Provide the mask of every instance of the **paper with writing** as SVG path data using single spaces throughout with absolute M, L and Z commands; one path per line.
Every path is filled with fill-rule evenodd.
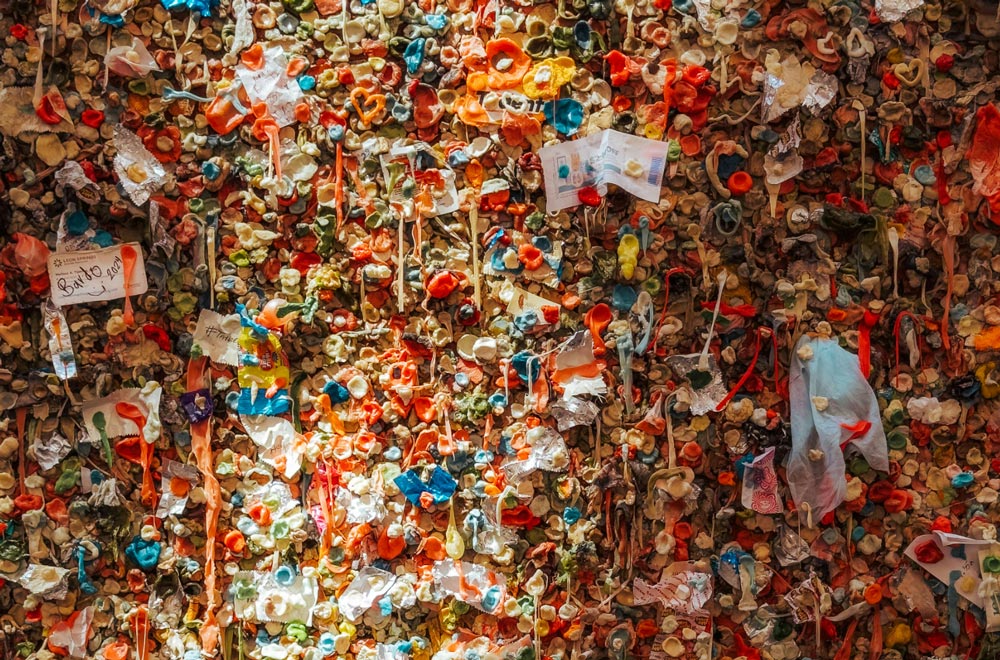
M 990 633 L 1000 631 L 1000 584 L 996 574 L 989 572 L 987 561 L 1000 555 L 1000 544 L 992 543 L 988 546 L 981 546 L 976 554 L 976 558 L 981 573 L 987 576 L 982 584 L 982 588 L 976 590 L 983 600 L 983 607 L 986 618 L 986 631 Z
M 104 249 L 76 252 L 55 252 L 48 257 L 48 270 L 51 286 L 52 302 L 57 306 L 121 299 L 125 297 L 124 265 L 121 255 L 121 244 Z M 129 296 L 142 294 L 147 291 L 148 286 L 140 243 L 130 243 L 137 255 L 136 264 L 133 269 L 127 292 Z
M 200 313 L 193 337 L 194 341 L 201 349 L 202 353 L 214 361 L 232 366 L 238 366 L 239 358 L 239 349 L 238 340 L 241 328 L 239 316 L 235 314 L 226 316 L 204 308 Z
M 543 166 L 548 212 L 576 206 L 581 203 L 577 193 L 582 189 L 591 185 L 602 194 L 606 193 L 607 184 L 614 184 L 644 200 L 656 203 L 660 198 L 660 188 L 666 162 L 668 144 L 608 129 L 580 139 L 542 148 L 538 153 Z M 637 176 L 630 176 L 629 169 L 633 169 Z

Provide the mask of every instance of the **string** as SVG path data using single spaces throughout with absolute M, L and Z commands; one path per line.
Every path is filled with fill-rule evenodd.
M 748 367 L 740 379 L 736 384 L 719 403 L 715 408 L 716 412 L 721 412 L 729 402 L 740 390 L 745 384 L 753 372 L 759 357 L 761 348 L 761 340 L 763 331 L 762 327 L 757 329 L 756 336 L 754 354 Z
M 714 333 L 714 328 L 717 321 L 728 275 L 724 270 L 719 274 L 717 279 L 719 288 L 715 309 L 703 349 L 699 359 L 698 368 L 703 371 L 707 371 L 709 367 L 709 349 Z

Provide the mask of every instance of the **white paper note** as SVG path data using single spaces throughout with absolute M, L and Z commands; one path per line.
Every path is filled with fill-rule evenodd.
M 226 316 L 204 308 L 200 313 L 193 338 L 195 343 L 201 348 L 202 353 L 214 361 L 232 366 L 238 366 L 239 360 L 239 349 L 238 340 L 241 330 L 240 315 L 234 314 Z
M 56 252 L 49 255 L 48 262 L 48 273 L 50 279 L 53 303 L 57 306 L 121 299 L 126 296 L 124 265 L 121 254 L 123 246 L 118 245 L 102 249 L 78 252 Z M 141 247 L 138 243 L 130 243 L 136 254 L 136 261 L 131 274 L 128 289 L 128 296 L 138 295 L 147 291 L 148 287 Z

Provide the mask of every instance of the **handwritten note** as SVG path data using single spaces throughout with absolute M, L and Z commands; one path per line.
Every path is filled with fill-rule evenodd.
M 193 338 L 204 354 L 213 361 L 233 366 L 238 366 L 239 356 L 238 338 L 240 333 L 241 327 L 239 316 L 235 314 L 227 316 L 222 315 L 210 310 L 203 309 L 200 313 Z
M 60 307 L 73 304 L 121 299 L 126 296 L 124 265 L 121 253 L 122 245 L 97 250 L 74 252 L 55 252 L 48 257 L 48 273 L 50 279 L 53 303 Z M 145 293 L 148 287 L 141 247 L 138 243 L 131 243 L 137 257 L 128 285 L 127 296 Z
M 598 190 L 602 195 L 606 193 L 607 184 L 614 184 L 644 200 L 652 202 L 659 202 L 661 184 L 666 162 L 668 144 L 608 129 L 580 139 L 543 148 L 538 151 L 543 167 L 548 211 L 554 211 L 580 205 L 579 190 L 589 186 Z

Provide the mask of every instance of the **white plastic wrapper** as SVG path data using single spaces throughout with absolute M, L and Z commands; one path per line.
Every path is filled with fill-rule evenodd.
M 443 592 L 488 614 L 495 614 L 499 612 L 506 598 L 506 583 L 504 578 L 498 576 L 484 567 L 466 562 L 450 560 L 443 560 L 435 563 L 432 572 L 438 589 Z
M 846 490 L 844 452 L 851 446 L 862 454 L 873 469 L 888 472 L 888 451 L 877 400 L 873 391 L 861 372 L 858 357 L 840 347 L 836 340 L 802 337 L 799 342 L 792 360 L 789 389 L 790 397 L 792 448 L 787 461 L 787 478 L 793 498 L 804 518 L 807 514 L 802 505 L 808 505 L 813 521 L 817 521 L 844 501 Z M 866 429 L 858 426 L 867 422 Z
M 236 71 L 251 102 L 264 102 L 280 128 L 295 123 L 295 107 L 304 95 L 295 78 L 287 75 L 286 69 L 288 61 L 281 47 L 275 46 L 264 51 L 263 65 L 258 70 L 252 70 L 243 64 L 237 66 Z
M 804 161 L 797 151 L 801 141 L 799 130 L 799 119 L 797 115 L 787 128 L 786 132 L 778 142 L 774 144 L 765 156 L 764 162 L 767 184 L 778 185 L 798 175 L 804 167 Z
M 307 626 L 312 625 L 313 610 L 318 600 L 318 584 L 316 579 L 297 575 L 285 584 L 279 583 L 274 574 L 254 571 L 245 571 L 237 574 L 234 579 L 234 584 L 251 584 L 255 586 L 252 598 L 234 598 L 234 608 L 240 617 L 249 621 L 265 623 L 270 622 L 287 623 L 293 621 L 303 621 Z
M 42 308 L 44 323 L 49 338 L 48 344 L 55 373 L 59 379 L 64 381 L 77 376 L 77 366 L 68 323 L 62 311 L 48 299 Z
M 33 445 L 33 453 L 36 461 L 43 470 L 49 470 L 56 466 L 70 451 L 72 447 L 68 440 L 59 433 L 55 432 L 45 440 L 40 439 L 35 441 Z
M 253 44 L 255 37 L 255 33 L 250 13 L 249 3 L 245 0 L 233 0 L 232 5 L 232 12 L 235 18 L 235 27 L 233 40 L 229 52 L 234 55 L 237 55 Z
M 109 70 L 118 75 L 129 78 L 141 78 L 153 71 L 161 71 L 155 60 L 139 39 L 133 37 L 132 45 L 128 46 L 120 46 L 110 49 L 105 56 L 104 61 Z
M 390 591 L 396 580 L 396 576 L 389 572 L 371 566 L 367 566 L 361 570 L 352 582 L 342 594 L 338 600 L 339 609 L 342 615 L 353 623 L 358 622 L 367 610 L 386 594 Z
M 561 434 L 548 427 L 540 426 L 528 430 L 526 439 L 531 447 L 531 454 L 527 459 L 507 462 L 502 467 L 509 483 L 514 484 L 518 483 L 532 473 L 538 470 L 551 471 L 563 471 L 567 469 L 569 464 L 569 454 L 564 440 Z
M 49 644 L 65 650 L 67 658 L 78 659 L 92 657 L 87 648 L 92 633 L 91 626 L 93 619 L 93 610 L 90 606 L 75 612 L 65 620 L 58 623 L 51 628 L 47 640 Z
M 23 587 L 33 595 L 52 600 L 59 600 L 65 596 L 67 591 L 67 578 L 71 571 L 65 568 L 38 564 L 29 564 L 27 568 L 17 581 Z
M 187 494 L 181 495 L 175 494 L 171 484 L 175 479 L 181 479 L 187 482 L 192 486 L 199 481 L 199 471 L 195 466 L 183 464 L 172 460 L 165 460 L 161 477 L 160 498 L 156 514 L 158 518 L 163 518 L 169 515 L 178 515 L 183 513 L 189 498 Z
M 691 354 L 667 357 L 667 364 L 679 377 L 688 380 L 691 400 L 690 410 L 693 415 L 702 415 L 715 410 L 718 405 L 726 397 L 727 392 L 721 371 L 714 356 L 708 356 L 707 363 L 703 360 L 702 354 Z M 702 385 L 702 379 L 708 381 Z
M 383 496 L 379 493 L 370 492 L 359 495 L 353 493 L 345 488 L 338 488 L 336 496 L 337 504 L 347 510 L 347 522 L 353 524 L 371 523 L 380 521 L 386 516 L 387 512 Z
M 146 430 L 148 435 L 152 421 L 158 426 L 159 418 L 158 414 L 162 388 L 157 387 L 144 394 L 143 390 L 131 388 L 119 390 L 103 398 L 84 403 L 82 409 L 87 436 L 94 442 L 104 433 L 109 438 L 138 435 L 140 430 L 132 420 L 123 418 L 116 411 L 117 403 L 124 402 L 133 404 L 146 415 Z
M 114 169 L 120 183 L 133 203 L 140 206 L 146 203 L 153 193 L 163 188 L 169 178 L 166 169 L 146 148 L 141 139 L 134 133 L 121 125 L 116 125 L 114 131 L 114 145 L 117 151 L 114 161 Z
M 296 433 L 293 425 L 289 420 L 279 417 L 260 415 L 242 415 L 240 419 L 248 434 L 261 449 L 259 455 L 265 463 L 276 469 L 281 467 L 281 473 L 287 478 L 293 478 L 300 470 L 303 458 L 303 447 L 296 442 Z

